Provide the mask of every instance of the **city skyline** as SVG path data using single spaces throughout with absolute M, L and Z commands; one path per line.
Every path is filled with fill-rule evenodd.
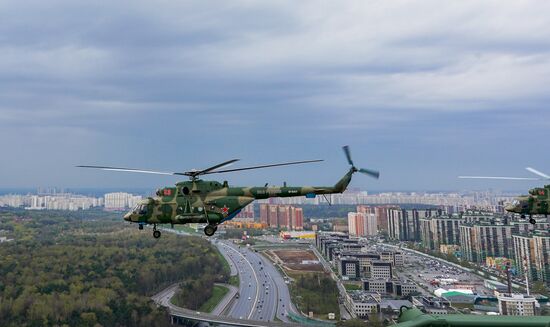
M 439 1 L 366 3 L 358 0 L 346 4 L 306 2 L 254 3 L 238 1 L 214 6 L 200 2 L 150 4 L 146 3 L 86 3 L 76 6 L 69 2 L 23 4 L 11 0 L 4 3 L 0 60 L 2 99 L 0 103 L 0 132 L 5 160 L 0 163 L 1 187 L 32 187 L 36 185 L 57 185 L 65 187 L 156 187 L 175 184 L 175 178 L 78 170 L 74 165 L 95 164 L 178 171 L 204 167 L 233 158 L 241 158 L 241 166 L 293 160 L 326 159 L 324 163 L 218 176 L 235 185 L 283 185 L 332 185 L 349 169 L 340 147 L 349 143 L 357 166 L 380 170 L 380 181 L 357 176 L 350 186 L 370 190 L 425 190 L 493 188 L 526 190 L 541 183 L 457 180 L 458 174 L 530 176 L 523 169 L 529 165 L 548 173 L 550 155 L 544 152 L 550 115 L 546 107 L 550 67 L 547 41 L 550 37 L 549 2 L 516 2 L 457 3 L 443 8 Z

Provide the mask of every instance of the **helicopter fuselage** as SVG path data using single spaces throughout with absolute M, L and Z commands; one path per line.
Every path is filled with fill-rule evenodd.
M 247 205 L 257 199 L 266 199 L 272 197 L 285 197 L 304 196 L 312 198 L 320 194 L 343 193 L 350 181 L 355 170 L 351 169 L 338 183 L 333 186 L 322 187 L 304 186 L 294 187 L 290 186 L 274 187 L 229 187 L 227 182 L 208 181 L 197 179 L 190 181 L 179 182 L 173 187 L 166 187 L 157 191 L 156 196 L 145 199 L 123 217 L 126 221 L 142 224 L 173 224 L 204 223 L 215 226 L 234 217 Z
M 547 185 L 543 188 L 535 188 L 530 190 L 528 195 L 518 197 L 509 205 L 505 209 L 509 212 L 516 213 L 524 215 L 546 215 L 550 214 L 550 199 L 548 195 L 550 190 L 550 185 Z

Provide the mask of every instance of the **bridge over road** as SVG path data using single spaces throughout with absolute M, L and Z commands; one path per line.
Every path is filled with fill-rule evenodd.
M 171 303 L 171 299 L 174 295 L 178 288 L 178 284 L 173 284 L 152 297 L 153 301 L 158 305 L 167 307 L 172 318 L 172 322 L 174 322 L 181 318 L 218 324 L 221 324 L 229 326 L 239 326 L 262 327 L 303 327 L 304 325 L 292 323 L 264 321 L 259 321 L 244 319 L 240 319 L 224 316 L 220 316 L 212 314 L 190 310 L 176 306 Z

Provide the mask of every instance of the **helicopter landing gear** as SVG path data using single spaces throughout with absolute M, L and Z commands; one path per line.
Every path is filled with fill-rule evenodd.
M 217 229 L 217 227 L 218 226 L 209 224 L 210 225 L 205 226 L 204 231 L 205 235 L 210 236 L 214 235 Z
M 156 224 L 154 224 L 153 231 L 153 237 L 158 239 L 159 237 L 160 239 L 161 233 L 160 231 L 156 229 Z
M 139 230 L 143 230 L 143 224 L 139 223 L 141 224 L 138 224 L 138 228 Z
M 529 220 L 530 223 L 534 225 L 536 224 L 536 220 L 534 218 L 530 217 Z

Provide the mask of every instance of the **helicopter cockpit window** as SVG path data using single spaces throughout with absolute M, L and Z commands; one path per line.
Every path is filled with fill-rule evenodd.
M 519 199 L 518 201 L 517 199 L 513 201 L 512 204 L 513 205 L 515 206 L 519 204 Z
M 140 205 L 139 208 L 139 214 L 146 214 L 147 212 L 147 205 Z

